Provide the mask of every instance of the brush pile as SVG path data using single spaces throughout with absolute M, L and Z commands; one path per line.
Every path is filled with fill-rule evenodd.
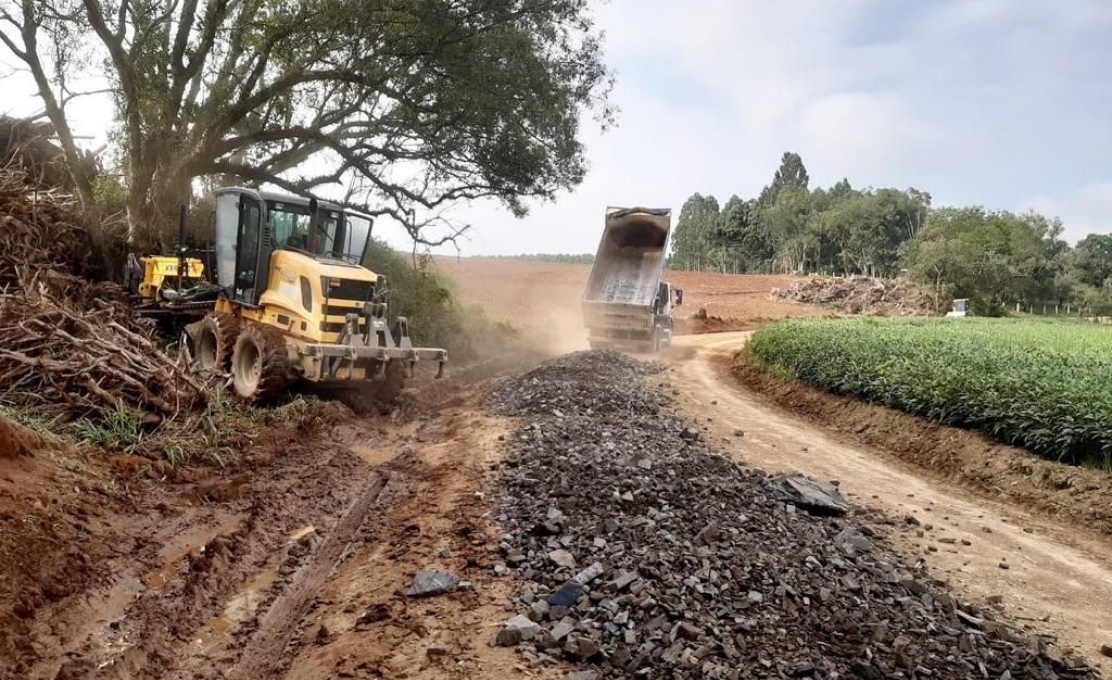
M 935 303 L 931 296 L 906 279 L 888 279 L 859 276 L 840 278 L 812 277 L 782 289 L 773 289 L 772 297 L 776 299 L 827 306 L 850 314 L 868 314 L 880 316 L 929 316 L 935 314 Z
M 0 296 L 0 398 L 11 402 L 77 413 L 127 407 L 167 416 L 204 401 L 205 387 L 189 374 L 188 367 L 169 358 L 152 339 L 150 331 L 130 316 L 124 290 L 113 283 L 95 280 L 102 274 L 89 233 L 71 197 L 58 191 L 34 189 L 22 169 L 0 168 Z

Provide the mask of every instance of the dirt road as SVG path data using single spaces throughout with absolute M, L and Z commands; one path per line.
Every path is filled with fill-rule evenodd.
M 760 397 L 739 387 L 730 377 L 729 364 L 749 333 L 727 333 L 678 338 L 670 376 L 684 412 L 750 465 L 770 471 L 795 470 L 823 479 L 838 480 L 851 500 L 896 518 L 913 518 L 899 523 L 895 538 L 898 546 L 910 556 L 921 555 L 936 577 L 947 580 L 958 593 L 970 602 L 995 606 L 1033 631 L 1057 636 L 1061 644 L 1100 664 L 1099 649 L 1112 641 L 1112 544 L 1075 528 L 1047 522 L 1013 507 L 988 501 L 931 478 L 929 471 L 914 469 L 881 450 L 869 450 L 834 435 L 763 401 Z

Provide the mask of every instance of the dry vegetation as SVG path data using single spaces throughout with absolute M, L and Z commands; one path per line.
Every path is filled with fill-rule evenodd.
M 124 294 L 117 285 L 88 278 L 96 275 L 97 265 L 91 258 L 91 240 L 80 215 L 64 194 L 34 190 L 21 170 L 0 170 L 0 225 L 7 244 L 0 256 L 0 383 L 5 386 L 5 400 L 37 407 L 59 407 L 74 413 L 128 407 L 170 415 L 204 402 L 206 389 L 183 365 L 168 357 L 128 311 Z
M 790 286 L 773 289 L 773 299 L 825 306 L 848 314 L 865 314 L 883 316 L 925 316 L 935 314 L 937 305 L 934 297 L 914 283 L 904 279 L 890 279 L 860 276 L 838 278 L 824 277 L 812 277 L 792 282 Z

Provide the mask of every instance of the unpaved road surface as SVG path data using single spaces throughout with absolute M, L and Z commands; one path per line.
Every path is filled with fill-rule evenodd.
M 771 471 L 796 470 L 820 479 L 838 480 L 847 496 L 856 503 L 877 508 L 901 523 L 897 543 L 906 556 L 924 559 L 935 574 L 944 574 L 960 595 L 974 602 L 992 604 L 1033 631 L 1050 633 L 1095 663 L 1100 663 L 1100 646 L 1112 643 L 1112 544 L 1081 529 L 1043 520 L 1014 506 L 988 501 L 932 477 L 930 471 L 911 467 L 885 451 L 866 448 L 819 428 L 774 406 L 736 384 L 728 371 L 734 356 L 743 345 L 748 333 L 726 333 L 679 338 L 668 376 L 685 413 L 707 428 L 731 453 L 751 465 Z

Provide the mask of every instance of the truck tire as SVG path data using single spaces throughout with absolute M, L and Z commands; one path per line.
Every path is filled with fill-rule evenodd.
M 200 370 L 220 374 L 226 373 L 230 367 L 233 353 L 239 331 L 239 321 L 233 314 L 214 312 L 203 319 L 193 335 L 192 357 L 195 364 Z
M 263 403 L 272 402 L 283 396 L 287 391 L 290 380 L 289 357 L 284 336 L 278 329 L 258 324 L 251 324 L 240 333 L 236 341 L 232 361 L 232 382 L 234 391 L 239 398 L 249 403 Z

